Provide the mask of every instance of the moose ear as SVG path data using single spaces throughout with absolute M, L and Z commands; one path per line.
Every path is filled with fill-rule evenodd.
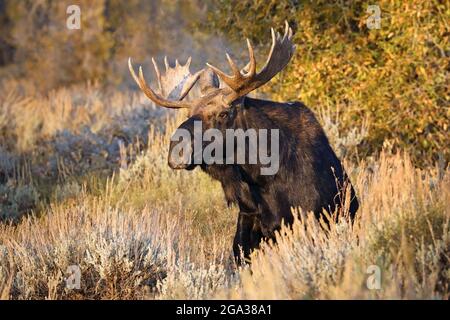
M 220 82 L 218 77 L 215 72 L 214 72 L 209 68 L 204 68 L 201 73 L 198 81 L 200 93 L 203 95 L 205 95 L 213 90 L 218 89 L 220 85 Z
M 246 106 L 246 100 L 247 102 L 246 96 L 242 96 L 244 97 L 240 97 L 232 102 L 230 105 L 230 107 L 243 108 Z

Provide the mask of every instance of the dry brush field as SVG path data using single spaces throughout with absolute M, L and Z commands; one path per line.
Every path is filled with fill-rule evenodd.
M 79 86 L 52 91 L 46 97 L 27 93 L 27 88 L 10 81 L 2 84 L 0 106 L 0 213 L 3 222 L 0 226 L 0 299 L 192 299 L 215 298 L 248 299 L 449 299 L 450 267 L 450 175 L 443 162 L 423 169 L 415 168 L 407 153 L 385 151 L 364 160 L 354 156 L 344 161 L 362 204 L 356 221 L 352 226 L 344 218 L 327 226 L 297 208 L 298 218 L 292 229 L 283 229 L 278 236 L 278 245 L 264 244 L 261 250 L 254 253 L 251 266 L 236 268 L 230 251 L 238 208 L 227 207 L 219 184 L 197 169 L 191 172 L 171 170 L 167 165 L 168 140 L 183 115 L 162 111 L 149 104 L 139 93 L 99 91 L 95 85 Z M 339 132 L 339 120 L 321 112 L 319 117 L 333 145 L 340 155 L 349 155 L 366 133 L 366 128 L 358 128 L 345 136 Z M 79 290 L 66 287 L 67 269 L 75 265 L 81 272 Z M 371 286 L 374 268 L 380 272 L 380 286 Z

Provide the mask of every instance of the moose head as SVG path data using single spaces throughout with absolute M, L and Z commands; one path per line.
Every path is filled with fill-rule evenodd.
M 175 67 L 171 67 L 165 57 L 165 74 L 161 74 L 157 64 L 152 58 L 158 84 L 158 90 L 153 89 L 146 83 L 141 66 L 139 69 L 139 76 L 135 72 L 130 58 L 128 62 L 131 74 L 138 85 L 148 98 L 158 106 L 175 109 L 188 109 L 189 118 L 180 125 L 177 132 L 182 129 L 194 136 L 194 126 L 201 121 L 203 131 L 213 128 L 219 130 L 223 133 L 229 128 L 242 128 L 240 116 L 244 110 L 240 107 L 245 96 L 249 93 L 268 82 L 286 66 L 292 57 L 295 50 L 292 40 L 292 30 L 286 21 L 284 35 L 280 34 L 271 29 L 272 43 L 268 57 L 263 67 L 257 72 L 254 50 L 249 40 L 247 40 L 249 63 L 241 70 L 227 53 L 226 56 L 233 75 L 228 75 L 216 67 L 208 63 L 205 68 L 193 74 L 190 71 L 191 57 L 183 66 L 176 60 Z M 171 140 L 169 152 L 169 166 L 174 169 L 192 169 L 200 162 L 192 161 L 195 157 L 193 145 L 180 145 L 174 136 Z M 200 95 L 189 100 L 185 99 L 195 84 L 199 87 Z M 180 152 L 174 152 L 175 146 L 182 147 Z

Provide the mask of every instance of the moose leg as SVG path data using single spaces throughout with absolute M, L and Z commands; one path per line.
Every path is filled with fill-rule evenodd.
M 245 260 L 248 260 L 252 250 L 257 249 L 262 238 L 262 236 L 259 218 L 257 215 L 248 213 L 240 212 L 238 218 L 237 228 L 234 240 L 233 246 L 233 250 L 235 259 L 238 264 L 242 264 L 243 262 L 241 259 L 241 254 L 243 254 Z

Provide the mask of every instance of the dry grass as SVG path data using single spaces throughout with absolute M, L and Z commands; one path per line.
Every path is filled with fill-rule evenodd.
M 378 157 L 346 165 L 359 194 L 361 205 L 357 221 L 352 226 L 342 219 L 325 230 L 311 216 L 296 209 L 300 215 L 293 228 L 281 230 L 276 247 L 267 243 L 253 256 L 252 265 L 239 269 L 235 267 L 230 256 L 237 209 L 226 207 L 220 186 L 198 170 L 192 172 L 172 171 L 166 164 L 167 140 L 181 118 L 167 117 L 151 107 L 143 108 L 138 96 L 118 94 L 114 99 L 91 88 L 57 91 L 48 97 L 23 98 L 20 94 L 7 96 L 0 104 L 0 128 L 3 133 L 0 169 L 0 187 L 7 191 L 0 199 L 1 215 L 17 219 L 0 224 L 0 299 L 171 299 L 232 298 L 255 299 L 330 299 L 449 298 L 450 212 L 450 177 L 447 168 L 431 167 L 425 170 L 415 169 L 407 154 L 382 154 Z M 71 264 L 81 269 L 81 289 L 67 289 L 64 279 Z M 369 266 L 379 266 L 381 273 L 381 289 L 368 290 Z M 18 210 L 24 194 L 34 199 L 29 206 Z M 35 214 L 17 218 L 33 207 Z

